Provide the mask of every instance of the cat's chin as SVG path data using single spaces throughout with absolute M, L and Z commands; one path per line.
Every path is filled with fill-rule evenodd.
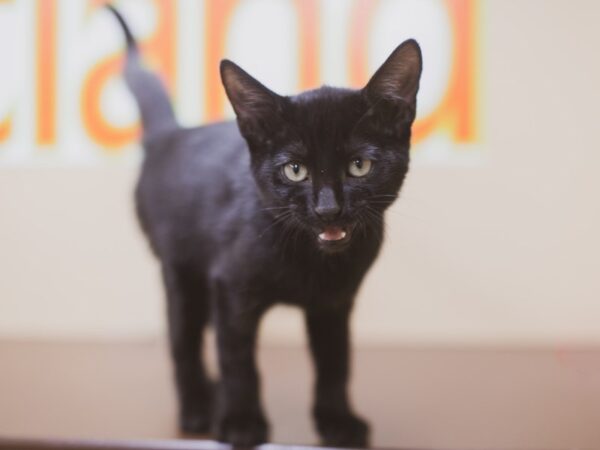
M 351 228 L 346 226 L 327 226 L 317 232 L 317 240 L 319 248 L 324 251 L 329 253 L 333 253 L 341 251 L 348 247 L 352 236 Z

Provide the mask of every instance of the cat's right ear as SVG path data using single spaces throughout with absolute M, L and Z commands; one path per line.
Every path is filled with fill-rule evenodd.
M 267 88 L 234 63 L 228 60 L 223 60 L 220 65 L 221 78 L 228 98 L 236 114 L 241 131 L 248 138 L 248 134 L 269 133 L 275 128 L 275 124 L 280 121 L 283 98 Z
M 409 39 L 398 46 L 378 69 L 363 90 L 363 92 L 371 107 L 359 123 L 374 127 L 377 133 L 394 135 L 398 137 L 410 137 L 410 127 L 415 119 L 417 98 L 422 70 L 422 54 L 418 44 L 414 39 Z
M 368 97 L 375 103 L 379 101 L 384 100 L 394 103 L 400 101 L 416 107 L 416 98 L 419 86 L 422 70 L 422 56 L 420 47 L 415 40 L 409 39 L 398 46 L 372 77 L 365 88 Z

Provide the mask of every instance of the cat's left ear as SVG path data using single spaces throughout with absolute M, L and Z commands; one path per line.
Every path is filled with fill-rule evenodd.
M 419 87 L 420 79 L 422 71 L 422 56 L 419 44 L 414 39 L 409 39 L 398 46 L 371 78 L 364 90 L 371 101 L 375 103 L 381 100 L 386 100 L 393 103 L 401 101 L 410 105 L 416 108 L 416 98 Z
M 279 121 L 283 98 L 267 88 L 234 63 L 228 60 L 223 60 L 220 66 L 221 78 L 230 102 L 236 114 L 241 131 L 247 138 L 251 135 L 255 137 L 261 134 L 269 134 Z

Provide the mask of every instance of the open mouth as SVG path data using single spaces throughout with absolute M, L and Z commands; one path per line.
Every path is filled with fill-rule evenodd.
M 318 235 L 318 240 L 321 246 L 328 248 L 337 248 L 342 246 L 347 243 L 350 239 L 350 230 L 348 227 L 336 226 L 325 226 Z

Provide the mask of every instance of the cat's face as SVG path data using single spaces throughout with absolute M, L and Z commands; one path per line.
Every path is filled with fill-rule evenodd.
M 292 97 L 282 97 L 268 90 L 232 62 L 222 62 L 221 71 L 226 91 L 237 115 L 240 129 L 249 144 L 254 175 L 263 197 L 265 209 L 294 232 L 302 230 L 312 235 L 316 244 L 326 252 L 343 251 L 359 235 L 367 235 L 381 228 L 382 213 L 396 198 L 408 169 L 409 161 L 410 129 L 415 115 L 416 99 L 421 71 L 421 52 L 415 41 L 407 41 L 397 48 L 372 78 L 365 88 L 357 91 L 325 87 Z

